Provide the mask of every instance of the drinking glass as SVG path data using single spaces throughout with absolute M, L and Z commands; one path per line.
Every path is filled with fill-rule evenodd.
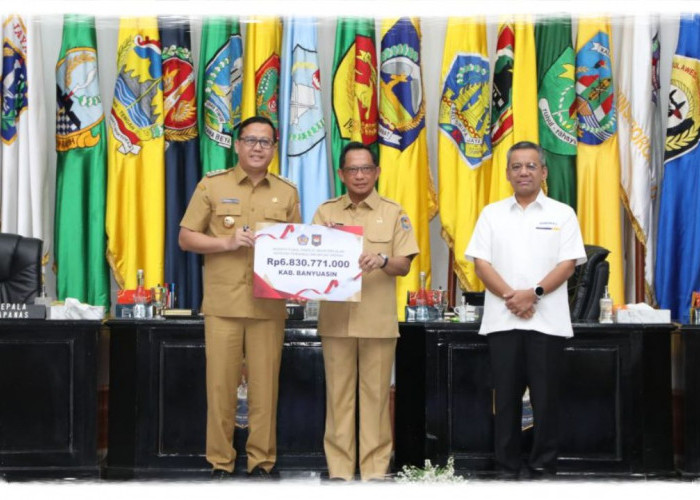
M 159 286 L 151 288 L 151 293 L 153 312 L 153 316 L 157 318 L 162 317 L 164 306 L 164 300 L 163 287 Z
M 447 291 L 440 289 L 434 291 L 434 299 L 433 304 L 437 311 L 437 320 L 441 322 L 444 318 L 444 312 L 447 307 L 447 302 L 448 296 Z

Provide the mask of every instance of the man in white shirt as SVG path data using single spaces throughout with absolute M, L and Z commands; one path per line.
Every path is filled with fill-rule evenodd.
M 540 189 L 547 176 L 544 154 L 539 146 L 530 142 L 519 142 L 508 151 L 506 175 L 514 190 L 514 196 L 488 205 L 482 211 L 465 254 L 466 258 L 474 262 L 477 276 L 484 282 L 486 288 L 483 318 L 479 333 L 488 337 L 495 396 L 495 454 L 497 466 L 503 477 L 519 477 L 521 466 L 521 429 L 522 397 L 528 386 L 534 415 L 534 439 L 527 465 L 532 475 L 550 475 L 556 473 L 558 445 L 558 364 L 562 354 L 564 339 L 573 335 L 568 304 L 566 283 L 576 266 L 587 261 L 576 214 L 569 206 L 549 198 Z

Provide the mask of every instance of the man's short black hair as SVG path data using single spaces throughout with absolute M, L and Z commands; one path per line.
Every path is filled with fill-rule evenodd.
M 249 125 L 257 123 L 264 124 L 268 125 L 272 130 L 273 141 L 277 141 L 277 131 L 274 125 L 270 119 L 266 117 L 262 116 L 253 116 L 244 120 L 239 124 L 237 137 L 240 138 L 243 131 Z
M 345 164 L 345 160 L 347 152 L 354 150 L 364 150 L 370 153 L 373 165 L 376 166 L 378 165 L 378 161 L 377 156 L 373 150 L 368 146 L 362 143 L 356 141 L 352 141 L 345 146 L 342 151 L 340 155 L 339 162 L 339 168 L 343 168 Z
M 546 158 L 544 150 L 538 144 L 528 141 L 522 141 L 517 143 L 510 147 L 507 153 L 507 166 L 509 166 L 511 157 L 513 151 L 527 149 L 532 149 L 538 152 L 540 162 L 543 167 L 546 167 Z

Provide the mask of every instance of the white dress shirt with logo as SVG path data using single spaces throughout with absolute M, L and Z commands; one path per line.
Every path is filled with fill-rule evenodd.
M 577 266 L 587 261 L 580 229 L 576 215 L 571 207 L 548 197 L 540 191 L 535 201 L 523 209 L 513 196 L 486 206 L 481 213 L 469 244 L 465 252 L 465 257 L 472 262 L 477 258 L 489 262 L 509 286 L 515 290 L 534 288 L 559 262 L 575 259 Z M 508 310 L 503 299 L 486 290 L 483 316 L 479 333 L 485 335 L 492 332 L 507 331 L 516 329 L 537 331 L 546 334 L 565 337 L 573 336 L 568 302 L 567 283 L 565 282 L 555 290 L 545 294 L 535 305 L 535 315 L 529 319 L 519 318 Z

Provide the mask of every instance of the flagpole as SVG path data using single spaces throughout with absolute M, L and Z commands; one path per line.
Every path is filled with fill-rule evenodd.
M 454 270 L 454 252 L 450 248 L 448 258 L 447 284 L 448 302 L 449 300 L 448 307 L 454 308 L 456 304 L 457 276 Z
M 640 240 L 635 237 L 635 302 L 640 303 L 645 302 L 645 249 Z

